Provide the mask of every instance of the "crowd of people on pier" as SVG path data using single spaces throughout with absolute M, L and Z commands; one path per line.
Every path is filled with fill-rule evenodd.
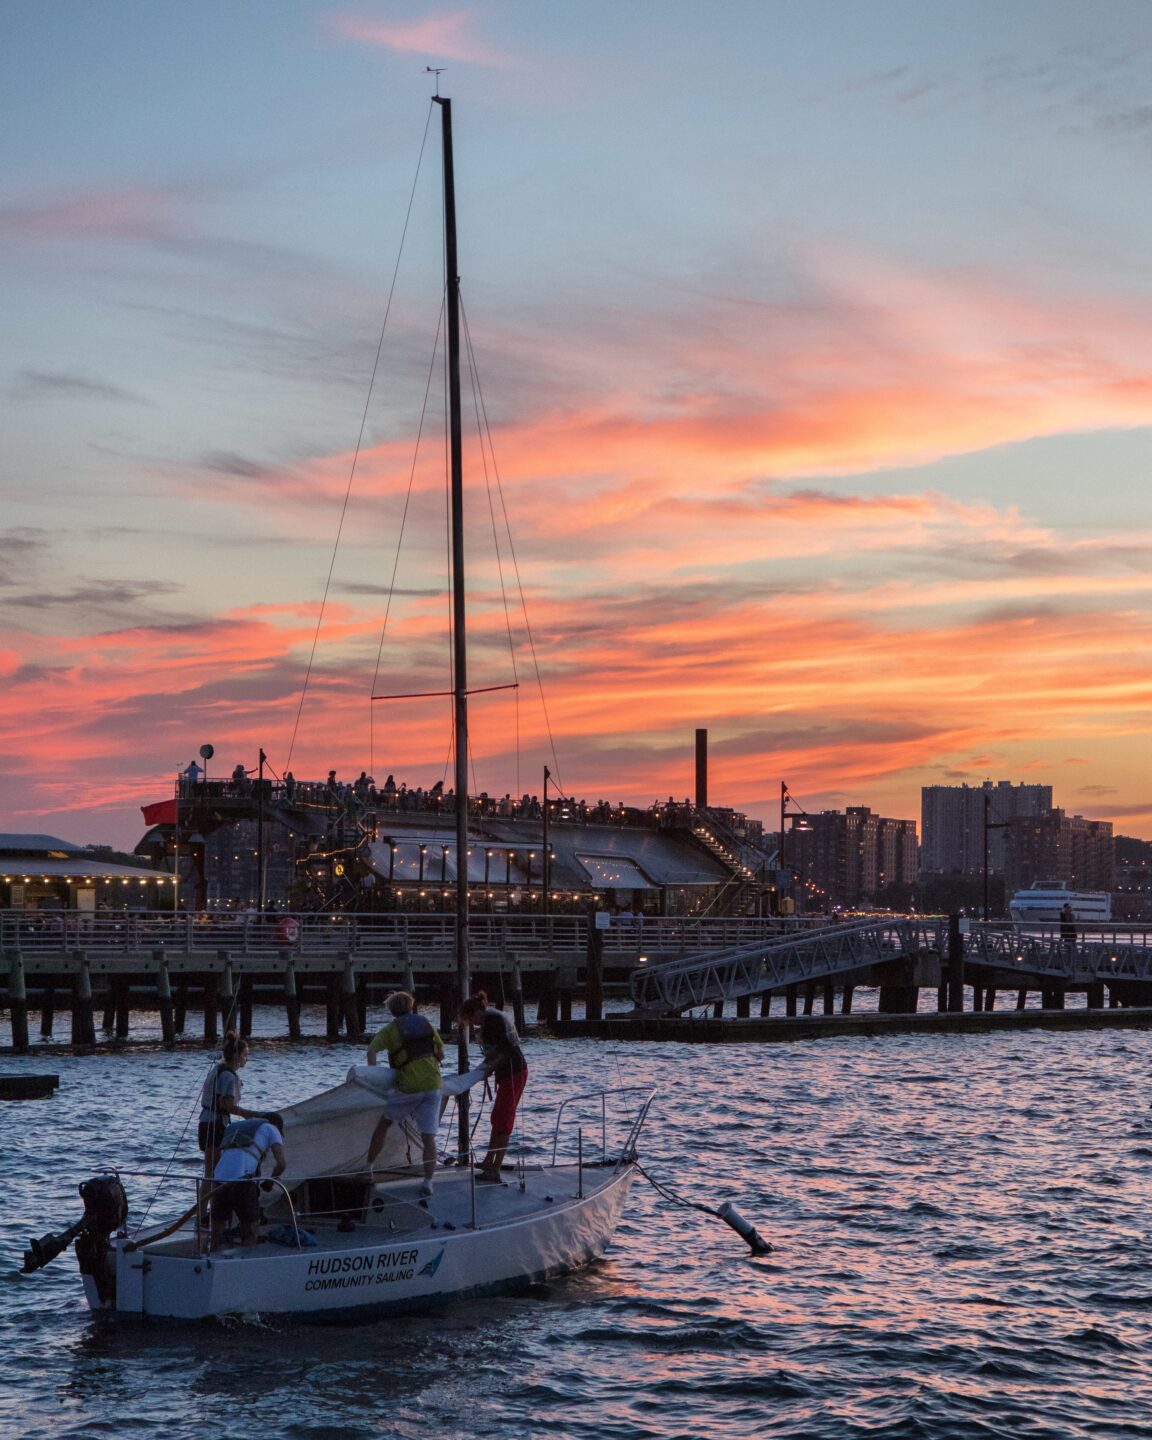
M 386 814 L 393 813 L 455 814 L 456 792 L 441 779 L 427 787 L 399 782 L 389 773 L 381 786 L 363 769 L 355 780 L 342 780 L 333 768 L 324 781 L 298 781 L 290 770 L 280 781 L 268 781 L 268 795 L 290 806 L 317 807 L 338 811 L 352 819 L 367 811 Z M 649 807 L 632 807 L 602 799 L 596 802 L 559 796 L 548 798 L 548 819 L 590 824 L 620 825 L 688 823 L 696 810 L 690 799 L 654 800 Z M 238 763 L 227 780 L 208 782 L 202 768 L 194 760 L 179 776 L 178 795 L 181 800 L 195 800 L 210 792 L 237 799 L 250 799 L 255 795 L 255 772 Z M 544 804 L 539 795 L 524 792 L 518 799 L 509 792 L 500 797 L 481 792 L 469 798 L 469 815 L 477 819 L 543 820 Z

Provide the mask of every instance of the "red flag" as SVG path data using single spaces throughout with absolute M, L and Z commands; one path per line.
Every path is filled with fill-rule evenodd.
M 174 826 L 177 822 L 177 801 L 175 797 L 168 800 L 141 807 L 144 821 L 149 826 L 169 824 Z

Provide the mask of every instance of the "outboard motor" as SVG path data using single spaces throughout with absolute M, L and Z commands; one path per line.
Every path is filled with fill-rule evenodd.
M 128 1199 L 118 1175 L 104 1174 L 82 1182 L 78 1191 L 86 1207 L 80 1220 L 60 1234 L 51 1233 L 31 1242 L 24 1255 L 23 1273 L 31 1273 L 43 1267 L 74 1242 L 81 1273 L 92 1277 L 101 1303 L 111 1306 L 115 1299 L 115 1267 L 109 1240 L 113 1233 L 124 1228 L 128 1213 Z

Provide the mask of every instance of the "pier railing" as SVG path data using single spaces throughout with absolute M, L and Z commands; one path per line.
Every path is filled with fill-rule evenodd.
M 1062 934 L 1059 924 L 1019 926 L 1013 923 L 971 923 L 965 937 L 965 961 L 995 967 L 1000 971 L 1051 977 L 1072 985 L 1099 983 L 1110 979 L 1143 981 L 1152 978 L 1152 928 L 1147 925 L 1079 925 L 1075 935 Z
M 724 950 L 720 948 L 636 969 L 628 984 L 638 1013 L 666 1014 L 870 971 L 885 962 L 933 955 L 943 960 L 948 957 L 949 923 L 946 917 L 894 917 L 863 920 L 755 941 Z M 973 922 L 962 925 L 964 962 L 1005 983 L 1051 980 L 1066 988 L 1116 981 L 1152 981 L 1152 927 L 1138 925 L 1078 926 L 1075 936 L 1062 934 L 1059 925 L 1041 926 Z
M 941 922 L 937 919 L 895 918 L 826 926 L 804 933 L 780 935 L 722 952 L 694 955 L 634 972 L 630 980 L 631 997 L 638 1011 L 675 1012 L 859 970 L 886 961 L 939 949 Z
M 304 914 L 171 914 L 143 911 L 97 913 L 0 910 L 0 954 L 21 959 L 29 973 L 67 968 L 78 953 L 91 962 L 163 958 L 172 969 L 192 969 L 199 960 L 208 966 L 224 952 L 233 960 L 268 961 L 271 969 L 289 958 L 306 969 L 309 961 L 329 969 L 336 956 L 370 968 L 373 960 L 387 966 L 406 958 L 426 966 L 442 958 L 445 970 L 452 967 L 456 920 L 452 913 Z M 604 965 L 627 966 L 761 941 L 792 922 L 765 919 L 717 917 L 702 921 L 686 917 L 622 919 L 599 931 Z M 474 914 L 469 917 L 469 950 L 475 962 L 499 961 L 508 956 L 580 965 L 588 953 L 590 920 L 582 915 Z

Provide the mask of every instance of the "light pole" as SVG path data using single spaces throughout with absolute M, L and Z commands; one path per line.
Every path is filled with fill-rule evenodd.
M 543 852 L 542 857 L 542 880 L 543 888 L 542 913 L 547 916 L 549 911 L 550 864 L 549 845 L 548 794 L 548 784 L 550 777 L 550 769 L 545 765 L 543 775 L 543 810 L 542 833 Z
M 987 922 L 989 918 L 990 898 L 990 832 L 995 829 L 1010 829 L 1010 822 L 992 822 L 990 818 L 992 797 L 989 791 L 985 790 L 983 796 L 983 921 Z

